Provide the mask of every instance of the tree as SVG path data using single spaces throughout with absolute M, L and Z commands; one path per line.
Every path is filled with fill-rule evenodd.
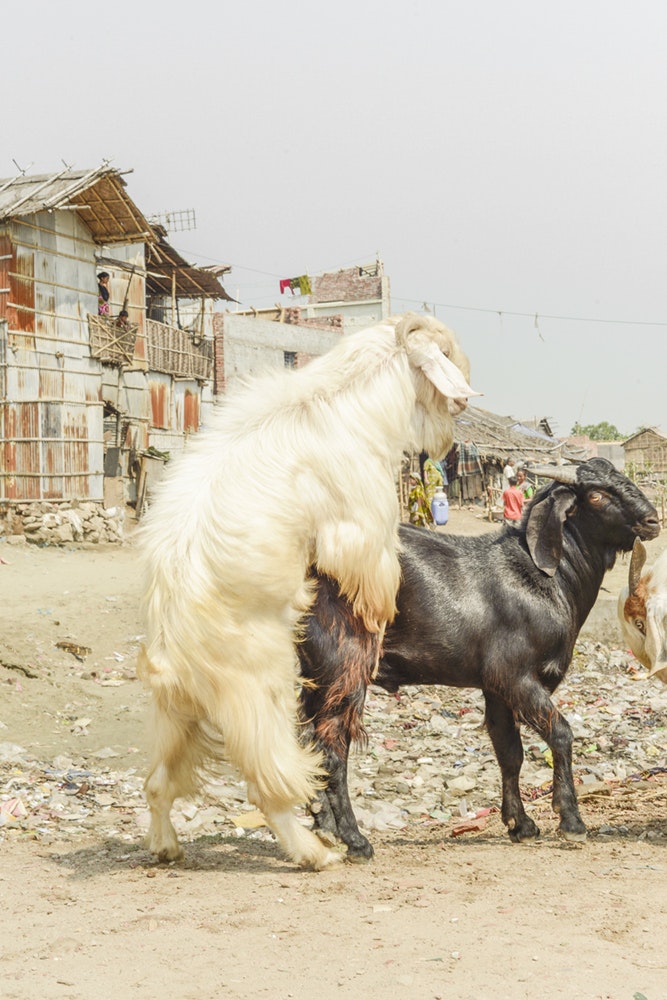
M 625 436 L 612 424 L 604 421 L 594 425 L 582 425 L 577 421 L 571 429 L 571 435 L 584 435 L 595 441 L 615 441 L 622 440 Z

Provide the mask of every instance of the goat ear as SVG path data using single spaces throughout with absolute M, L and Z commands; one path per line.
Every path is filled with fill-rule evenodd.
M 636 538 L 633 547 L 629 570 L 628 588 L 630 594 L 635 594 L 641 577 L 641 571 L 646 561 L 647 552 L 645 547 L 639 538 Z
M 567 487 L 558 487 L 537 503 L 533 501 L 530 506 L 526 532 L 526 540 L 530 554 L 536 566 L 547 575 L 551 577 L 555 574 L 561 558 L 563 537 L 562 527 L 566 517 L 576 503 L 576 495 Z
M 405 347 L 409 362 L 415 368 L 420 370 L 442 395 L 452 399 L 458 399 L 481 395 L 470 387 L 464 374 L 441 350 L 432 333 L 416 314 L 408 314 L 398 326 L 396 334 L 397 342 Z

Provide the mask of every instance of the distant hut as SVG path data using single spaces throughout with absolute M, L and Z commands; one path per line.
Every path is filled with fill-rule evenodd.
M 642 429 L 624 441 L 623 446 L 626 467 L 642 477 L 653 477 L 657 479 L 664 479 L 667 475 L 667 437 L 654 427 Z

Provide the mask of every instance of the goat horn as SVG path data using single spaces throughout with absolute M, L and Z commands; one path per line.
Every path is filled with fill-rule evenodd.
M 628 588 L 630 594 L 635 594 L 641 577 L 641 571 L 645 563 L 647 555 L 646 549 L 640 539 L 635 538 L 629 569 Z
M 533 466 L 526 468 L 530 474 L 539 476 L 545 478 L 550 478 L 558 482 L 572 485 L 577 482 L 577 472 L 578 470 L 576 466 L 560 466 L 551 465 L 547 466 Z

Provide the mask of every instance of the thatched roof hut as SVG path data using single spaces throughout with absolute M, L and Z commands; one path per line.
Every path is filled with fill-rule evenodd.
M 502 470 L 508 458 L 514 467 L 525 467 L 530 478 L 530 467 L 560 464 L 578 463 L 586 459 L 585 449 L 575 447 L 551 434 L 546 420 L 525 422 L 510 416 L 500 416 L 475 406 L 470 406 L 456 418 L 455 444 L 442 463 L 447 475 L 449 501 L 475 505 L 489 509 L 499 507 L 502 490 Z M 413 455 L 404 470 L 401 494 L 403 513 L 407 518 L 409 485 L 409 473 L 419 471 L 419 456 Z

